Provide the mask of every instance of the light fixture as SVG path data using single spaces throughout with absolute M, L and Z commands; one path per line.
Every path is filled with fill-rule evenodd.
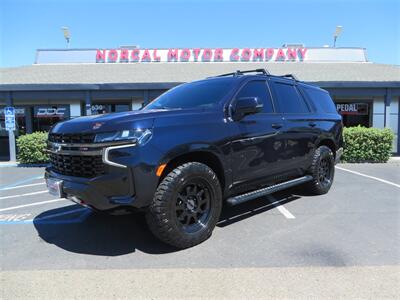
M 62 29 L 64 37 L 67 43 L 67 48 L 69 48 L 70 38 L 70 32 L 68 27 L 63 27 L 60 29 Z
M 343 27 L 339 25 L 335 27 L 337 28 L 336 29 L 334 35 L 334 42 L 333 47 L 336 47 L 336 41 L 339 36 L 342 32 L 343 31 Z

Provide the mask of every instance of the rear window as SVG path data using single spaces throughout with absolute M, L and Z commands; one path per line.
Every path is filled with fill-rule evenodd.
M 171 108 L 178 109 L 183 109 L 199 107 L 211 107 L 220 101 L 231 89 L 234 83 L 233 78 L 223 78 L 219 79 L 205 80 L 183 84 L 168 91 L 161 95 L 145 107 L 144 110 L 153 109 L 167 109 Z
M 335 106 L 330 96 L 327 92 L 318 89 L 312 88 L 302 87 L 303 90 L 309 99 L 312 101 L 318 112 L 333 113 L 337 113 L 336 107 Z
M 279 106 L 279 112 L 284 113 L 308 113 L 309 109 L 303 99 L 300 95 L 295 86 L 286 83 L 274 82 L 274 88 L 277 98 Z

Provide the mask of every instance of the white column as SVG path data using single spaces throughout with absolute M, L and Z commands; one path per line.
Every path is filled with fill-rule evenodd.
M 143 100 L 141 99 L 132 99 L 131 108 L 131 110 L 137 110 L 141 108 L 142 106 Z
M 384 112 L 385 108 L 384 99 L 383 97 L 378 97 L 380 98 L 374 98 L 373 103 L 373 111 L 372 126 L 376 128 L 384 128 L 384 117 L 385 119 Z
M 76 101 L 72 103 L 70 103 L 70 116 L 71 118 L 75 118 L 81 116 L 81 105 L 80 101 Z
M 390 128 L 393 131 L 395 135 L 393 143 L 393 152 L 397 152 L 398 151 L 397 147 L 398 143 L 398 122 L 399 102 L 399 97 L 392 97 L 390 106 L 387 107 L 387 118 L 386 127 Z

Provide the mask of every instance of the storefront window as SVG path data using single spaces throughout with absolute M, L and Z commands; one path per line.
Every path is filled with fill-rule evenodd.
M 92 115 L 103 114 L 111 112 L 111 108 L 109 107 L 112 105 L 102 104 L 93 104 L 91 107 L 91 111 Z
M 69 105 L 54 105 L 50 106 L 48 105 L 46 106 L 34 106 L 33 125 L 33 131 L 49 131 L 52 126 L 57 123 L 61 121 L 68 120 L 70 117 Z
M 92 104 L 91 109 L 91 111 L 92 115 L 109 113 L 116 112 L 122 112 L 131 110 L 129 104 Z
M 366 127 L 371 127 L 370 120 L 370 103 L 366 102 L 345 102 L 341 103 L 336 101 L 336 107 L 338 112 L 342 115 L 343 121 L 344 126 L 348 127 L 360 125 Z
M 129 105 L 127 104 L 115 104 L 114 112 L 120 112 L 129 111 L 130 109 Z

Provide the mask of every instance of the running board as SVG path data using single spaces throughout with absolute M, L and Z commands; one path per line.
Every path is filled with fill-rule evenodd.
M 247 193 L 232 197 L 227 199 L 227 203 L 233 206 L 239 204 L 270 194 L 301 184 L 312 180 L 313 176 L 308 175 L 306 176 L 305 176 L 294 179 L 263 188 L 258 190 L 252 191 Z

